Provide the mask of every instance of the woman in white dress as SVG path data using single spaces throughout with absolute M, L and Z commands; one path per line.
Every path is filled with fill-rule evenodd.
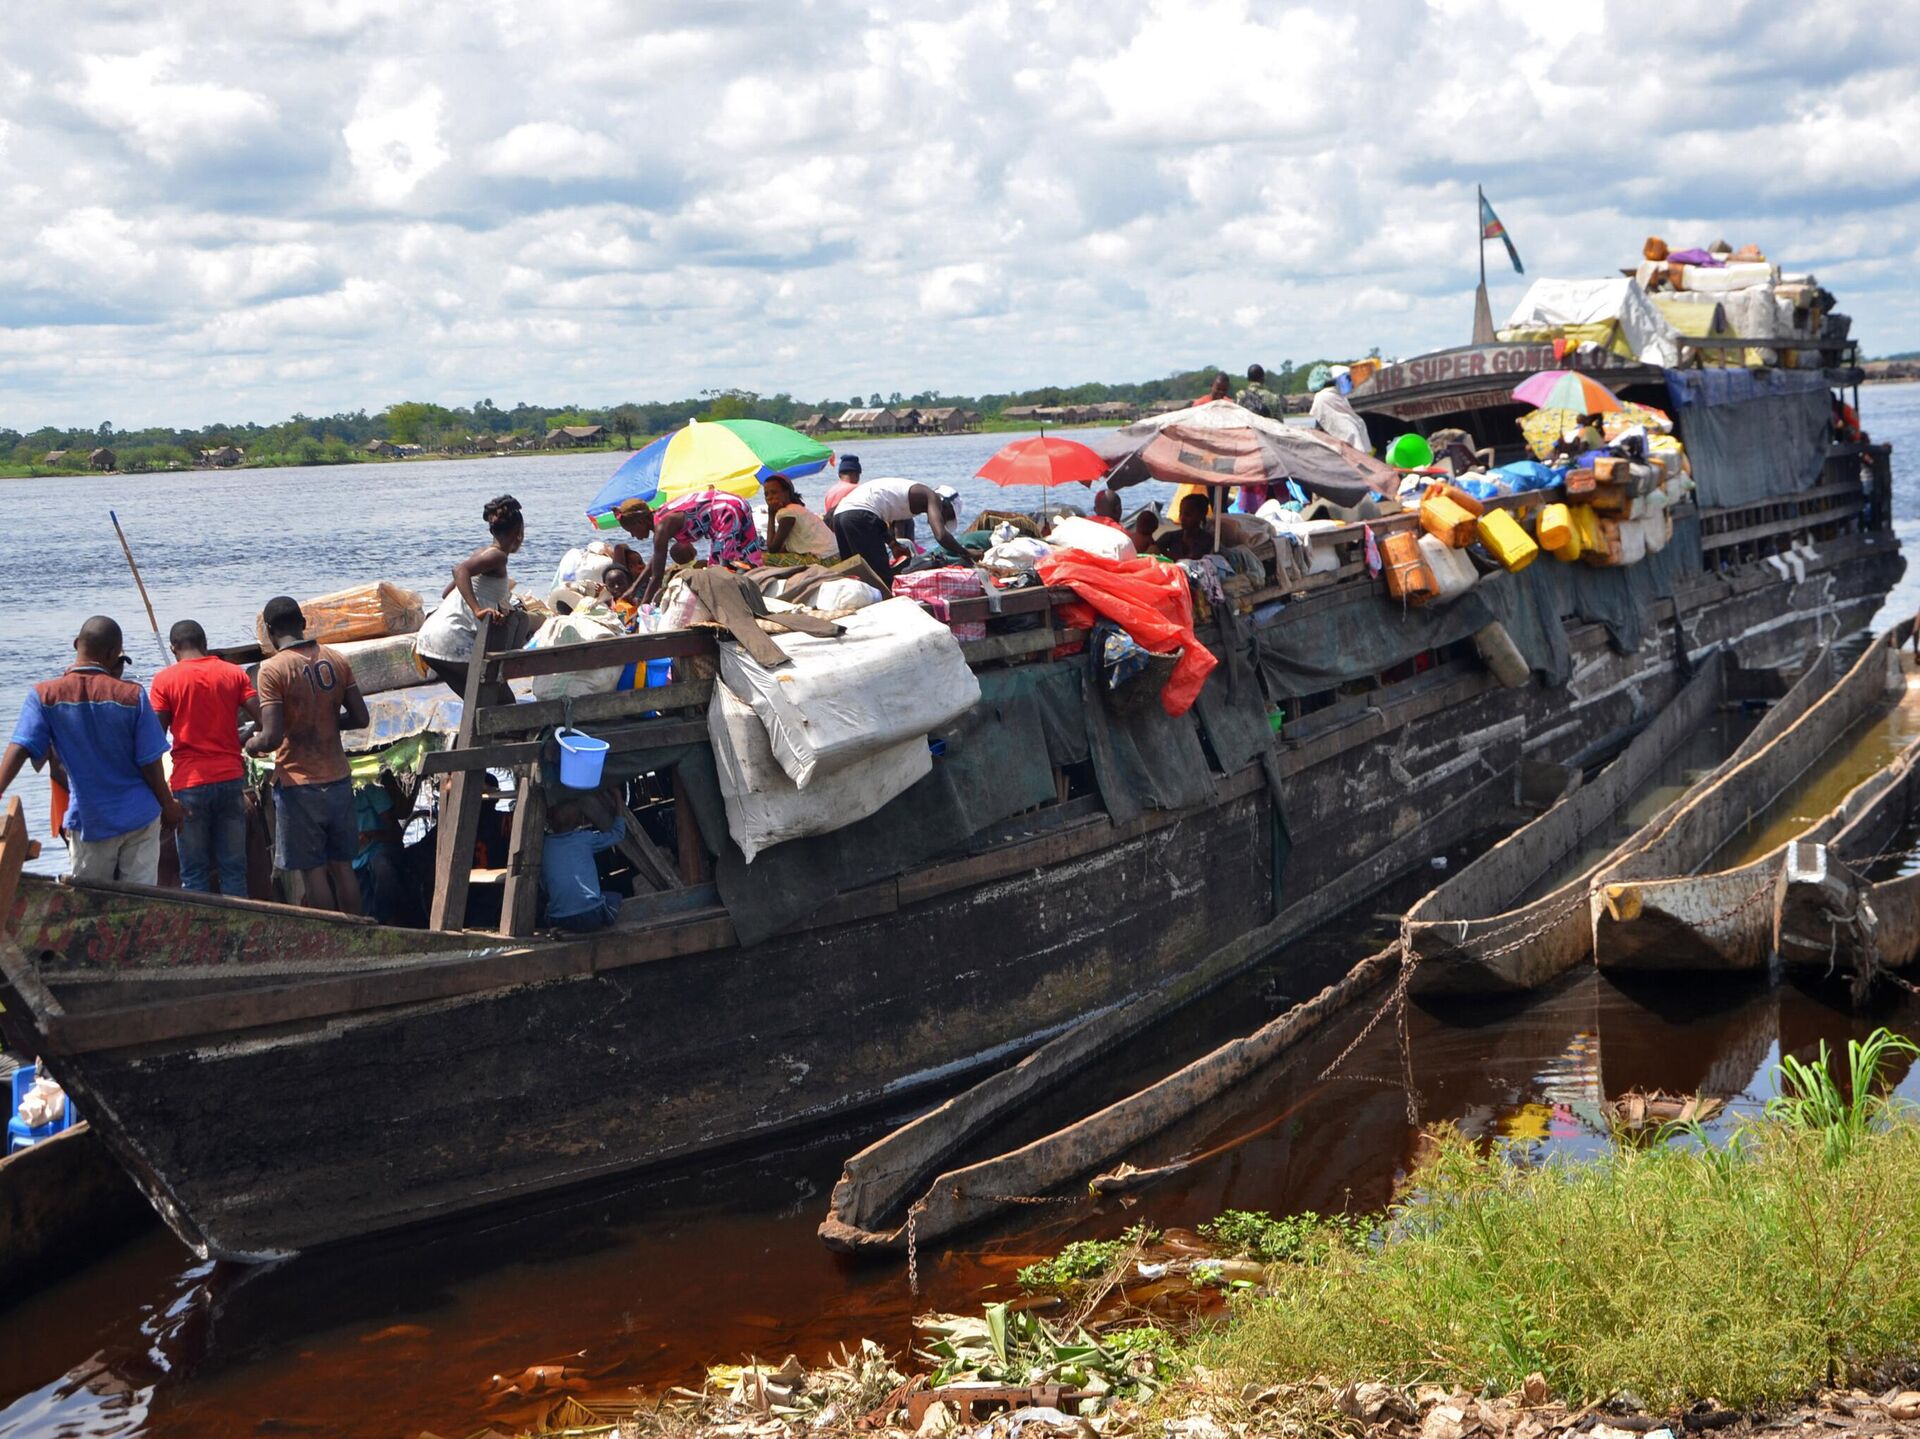
M 492 539 L 453 567 L 451 580 L 434 612 L 429 615 L 415 639 L 415 655 L 457 694 L 464 697 L 477 631 L 477 617 L 485 616 L 496 630 L 507 621 L 512 582 L 508 574 L 509 557 L 523 546 L 525 535 L 520 503 L 509 494 L 489 501 L 482 512 Z M 484 687 L 481 698 L 488 704 L 512 703 L 512 689 L 498 680 Z

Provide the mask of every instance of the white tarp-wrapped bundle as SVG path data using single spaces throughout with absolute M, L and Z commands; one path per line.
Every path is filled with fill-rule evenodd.
M 774 669 L 763 668 L 733 642 L 720 644 L 720 679 L 736 696 L 749 702 L 766 730 L 774 757 L 798 789 L 911 738 L 921 738 L 967 713 L 979 700 L 980 688 L 949 628 L 914 601 L 900 596 L 857 611 L 840 621 L 844 632 L 835 638 L 782 633 L 777 640 L 792 662 Z
M 729 832 L 749 864 L 765 848 L 788 840 L 831 833 L 872 814 L 931 772 L 932 759 L 925 736 L 915 736 L 887 747 L 835 773 L 818 776 L 802 791 L 777 762 L 766 730 L 752 706 L 734 696 L 723 683 L 715 686 L 707 720 Z
M 525 647 L 542 650 L 618 637 L 623 630 L 608 608 L 597 605 L 547 619 Z M 611 692 L 616 689 L 624 666 L 616 665 L 595 670 L 562 672 L 537 676 L 530 682 L 530 690 L 538 700 L 555 700 Z
M 1645 290 L 1630 277 L 1592 280 L 1536 279 L 1500 332 L 1502 340 L 1530 338 L 1545 332 L 1562 332 L 1579 341 L 1591 340 L 1648 364 L 1675 366 L 1679 363 L 1682 337 L 1653 305 Z

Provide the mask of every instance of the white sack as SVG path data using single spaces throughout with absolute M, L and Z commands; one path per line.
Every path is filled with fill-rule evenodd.
M 851 577 L 825 581 L 809 593 L 805 602 L 809 608 L 826 612 L 836 612 L 863 609 L 885 598 L 879 590 L 859 579 Z
M 797 787 L 776 761 L 766 730 L 752 706 L 717 683 L 709 709 L 708 724 L 730 834 L 750 864 L 760 850 L 793 839 L 831 833 L 872 814 L 931 772 L 931 755 L 924 734 L 900 741 L 841 771 L 816 778 L 804 791 Z
M 602 606 L 592 610 L 578 610 L 566 615 L 555 615 L 544 622 L 525 647 L 538 650 L 616 637 L 622 632 Z M 617 665 L 599 669 L 538 675 L 531 678 L 529 688 L 538 700 L 556 700 L 592 694 L 609 693 L 615 690 L 624 666 Z M 599 614 L 609 616 L 605 621 L 595 616 Z
M 776 759 L 798 788 L 805 789 L 820 776 L 840 771 L 909 738 L 923 736 L 961 717 L 979 701 L 980 688 L 951 631 L 910 598 L 896 597 L 858 611 L 841 621 L 845 633 L 835 638 L 782 633 L 775 640 L 792 661 L 769 671 L 728 640 L 720 643 L 720 678 L 735 694 L 749 701 L 766 729 Z
M 1129 561 L 1138 558 L 1135 546 L 1127 533 L 1096 521 L 1076 516 L 1062 516 L 1056 519 L 1047 542 L 1058 548 L 1074 549 L 1110 560 Z

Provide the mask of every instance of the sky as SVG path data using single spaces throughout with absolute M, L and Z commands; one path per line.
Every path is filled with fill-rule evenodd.
M 255 6 L 200 0 L 73 0 L 0 10 L 0 426 L 206 424 L 427 400 L 605 404 L 736 387 L 813 399 L 1150 378 L 1199 364 L 1418 351 L 1464 340 L 1471 327 L 1475 183 L 1484 184 L 1533 276 L 1598 276 L 1634 262 L 1649 233 L 1674 243 L 1749 242 L 1833 288 L 1870 354 L 1920 348 L 1920 3 L 1615 4 L 1600 0 L 1391 0 L 1299 6 L 1238 0 L 701 0 L 282 0 Z M 1497 243 L 1486 251 L 1496 320 L 1524 293 Z

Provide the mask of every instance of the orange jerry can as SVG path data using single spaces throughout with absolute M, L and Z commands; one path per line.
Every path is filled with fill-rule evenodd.
M 1437 494 L 1442 495 L 1476 518 L 1484 514 L 1485 510 L 1484 503 L 1455 485 L 1443 481 L 1428 487 L 1426 494 L 1430 496 Z
M 1598 542 L 1582 555 L 1582 562 L 1598 567 L 1615 567 L 1625 563 L 1625 555 L 1620 521 L 1602 517 L 1597 520 Z
M 1419 551 L 1417 534 L 1410 530 L 1401 530 L 1383 537 L 1380 545 L 1385 577 L 1389 594 L 1413 604 L 1424 604 L 1434 596 L 1436 589 L 1433 577 Z
M 1446 493 L 1436 490 L 1429 490 L 1420 507 L 1420 523 L 1425 530 L 1452 548 L 1464 549 L 1474 542 L 1477 532 L 1476 515 L 1457 503 Z

